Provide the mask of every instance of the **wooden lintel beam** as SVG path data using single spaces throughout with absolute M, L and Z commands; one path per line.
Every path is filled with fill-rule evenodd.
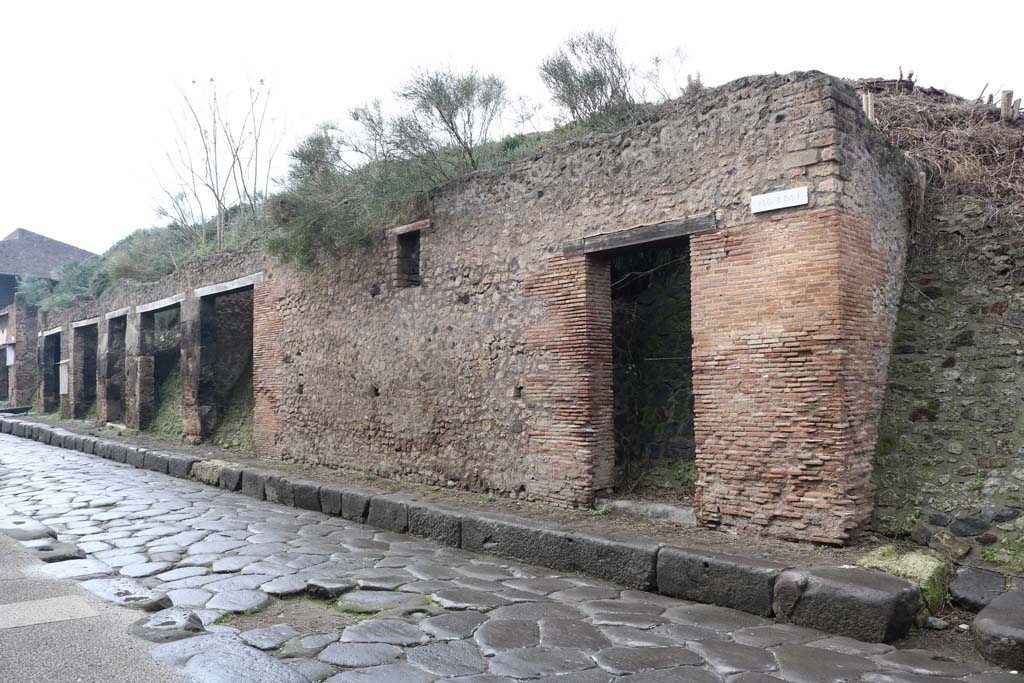
M 586 237 L 563 244 L 563 256 L 576 256 L 599 252 L 612 251 L 658 241 L 668 240 L 709 231 L 717 228 L 717 220 L 714 212 L 680 219 L 656 224 L 640 226 L 619 231 Z

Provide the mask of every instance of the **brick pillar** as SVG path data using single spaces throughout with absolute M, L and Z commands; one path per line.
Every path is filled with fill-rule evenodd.
M 198 298 L 190 297 L 181 304 L 181 373 L 184 392 L 182 410 L 184 436 L 190 441 L 197 442 L 209 434 L 215 426 L 217 411 L 212 378 L 215 349 L 214 341 L 216 325 L 215 304 L 214 296 Z
M 36 370 L 34 374 L 36 381 L 36 387 L 34 393 L 34 401 L 33 410 L 38 413 L 47 413 L 44 399 L 45 391 L 45 366 L 44 355 L 45 337 L 37 337 L 38 341 L 33 361 L 36 366 Z
M 903 266 L 888 262 L 884 243 L 875 243 L 869 223 L 840 209 L 794 211 L 697 236 L 691 239 L 694 383 L 698 469 L 697 514 L 703 523 L 791 539 L 843 544 L 867 521 L 871 507 L 870 477 L 877 419 L 886 372 L 881 358 L 888 344 L 887 270 Z
M 547 272 L 529 277 L 525 287 L 525 297 L 543 299 L 547 315 L 545 322 L 527 329 L 527 350 L 540 353 L 544 360 L 543 371 L 527 377 L 524 391 L 527 399 L 544 408 L 530 433 L 529 461 L 535 464 L 527 494 L 531 497 L 574 506 L 592 506 L 595 491 L 612 486 L 614 476 L 614 446 L 610 269 L 608 259 L 598 256 L 557 257 L 549 259 Z
M 97 348 L 97 377 L 96 400 L 96 412 L 97 420 L 101 423 L 111 422 L 108 401 L 108 389 L 110 382 L 110 335 L 109 330 L 111 321 L 101 317 L 98 327 Z
M 125 373 L 127 316 L 120 316 L 113 319 L 101 319 L 99 326 L 97 380 L 97 419 L 101 422 L 122 422 L 125 418 L 125 396 L 126 386 Z
M 85 371 L 87 349 L 83 336 L 83 328 L 73 328 L 69 325 L 65 328 L 68 332 L 68 353 L 67 357 L 70 361 L 68 369 L 69 385 L 69 390 L 66 401 L 62 401 L 62 418 L 67 419 L 84 417 L 86 388 L 84 384 L 88 381 Z M 67 416 L 64 415 L 64 403 L 67 404 Z
M 125 382 L 125 424 L 128 428 L 141 430 L 149 426 L 155 414 L 154 341 L 154 316 L 152 312 L 142 313 L 133 312 L 128 314 L 126 337 Z
M 70 319 L 65 318 L 60 321 L 62 325 L 62 330 L 60 338 L 60 361 L 65 367 L 63 368 L 67 375 L 67 389 L 66 393 L 60 393 L 60 385 L 61 365 L 57 366 L 57 379 L 60 419 L 72 419 L 74 415 L 73 410 L 74 375 L 74 363 L 72 354 L 74 334 L 70 324 Z
M 10 391 L 10 404 L 17 406 L 32 405 L 36 396 L 38 376 L 38 334 L 37 308 L 26 303 L 23 294 L 16 292 L 14 302 L 9 308 L 10 314 L 9 323 L 15 342 L 15 356 L 14 365 L 8 367 Z
M 255 284 L 253 292 L 253 385 L 254 399 L 253 436 L 254 450 L 260 456 L 279 457 L 281 453 L 280 441 L 286 425 L 279 412 L 283 388 L 284 328 L 279 307 L 283 300 L 284 285 L 269 271 L 263 282 Z

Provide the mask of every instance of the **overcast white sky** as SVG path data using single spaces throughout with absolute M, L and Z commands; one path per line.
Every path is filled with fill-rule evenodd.
M 155 224 L 166 152 L 174 140 L 173 114 L 180 105 L 179 86 L 215 77 L 221 89 L 242 92 L 262 77 L 272 89 L 273 111 L 286 126 L 286 149 L 321 121 L 342 119 L 352 106 L 389 94 L 418 66 L 474 67 L 504 76 L 512 95 L 544 96 L 536 67 L 568 35 L 586 29 L 614 30 L 626 56 L 637 64 L 682 45 L 688 56 L 687 69 L 700 72 L 706 85 L 717 85 L 748 74 L 815 69 L 846 77 L 895 76 L 900 68 L 917 71 L 919 82 L 974 98 L 988 82 L 990 92 L 1004 87 L 1024 93 L 1021 28 L 1024 24 L 1024 1 L 989 2 L 984 11 L 964 12 L 962 3 L 924 2 L 685 2 L 609 1 L 431 2 L 191 1 L 118 3 L 93 0 L 89 2 L 8 2 L 0 7 L 0 236 L 21 226 L 99 253 L 133 230 Z

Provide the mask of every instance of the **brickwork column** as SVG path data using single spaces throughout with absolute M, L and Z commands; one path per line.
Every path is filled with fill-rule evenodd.
M 26 303 L 21 293 L 16 293 L 14 302 L 10 308 L 10 328 L 13 332 L 15 343 L 15 357 L 14 364 L 8 368 L 10 387 L 10 401 L 12 405 L 25 406 L 33 404 L 36 395 L 38 376 L 38 364 L 37 347 L 38 343 L 37 308 Z
M 697 513 L 701 522 L 791 539 L 839 544 L 848 541 L 868 520 L 872 503 L 869 484 L 877 419 L 885 373 L 877 361 L 888 344 L 886 305 L 879 294 L 888 277 L 883 245 L 873 243 L 868 222 L 839 208 L 793 211 L 694 237 L 691 242 L 695 424 L 698 468 Z
M 70 319 L 65 317 L 60 320 L 62 328 L 60 339 L 60 356 L 56 370 L 57 378 L 57 386 L 59 405 L 59 414 L 62 419 L 72 419 L 74 415 L 73 410 L 74 375 L 74 363 L 72 354 L 74 334 L 70 324 Z M 63 371 L 67 376 L 67 392 L 60 393 L 60 377 Z
M 101 316 L 98 326 L 97 347 L 97 376 L 96 399 L 96 412 L 97 420 L 101 423 L 111 422 L 108 401 L 108 389 L 110 385 L 110 332 L 110 321 Z
M 155 413 L 154 342 L 155 320 L 152 312 L 143 313 L 131 312 L 127 317 L 125 373 L 125 424 L 128 428 L 140 430 L 150 425 Z
M 65 357 L 69 360 L 68 371 L 69 390 L 66 397 L 62 397 L 62 414 L 62 418 L 67 419 L 84 417 L 86 388 L 85 384 L 88 380 L 85 369 L 87 349 L 82 334 L 82 328 L 73 328 L 70 324 L 66 326 L 68 339 L 67 344 L 69 354 Z M 64 415 L 64 404 L 67 405 L 67 416 Z
M 614 484 L 614 446 L 610 269 L 608 259 L 599 256 L 557 257 L 549 259 L 547 272 L 528 278 L 525 289 L 526 298 L 540 298 L 546 303 L 547 321 L 527 329 L 527 350 L 541 353 L 544 359 L 543 372 L 527 377 L 524 393 L 528 400 L 546 408 L 530 433 L 528 458 L 534 473 L 527 493 L 532 497 L 564 505 L 592 506 L 595 492 Z
M 215 426 L 217 415 L 216 401 L 211 389 L 215 347 L 213 341 L 217 322 L 214 296 L 200 297 L 189 297 L 181 305 L 181 374 L 184 392 L 182 410 L 184 435 L 189 441 L 197 442 L 209 434 Z
M 47 408 L 45 400 L 46 367 L 44 356 L 45 337 L 37 337 L 38 341 L 36 347 L 36 352 L 33 359 L 36 369 L 34 374 L 36 381 L 33 410 L 38 413 L 47 413 Z
M 286 425 L 280 413 L 281 399 L 284 383 L 284 327 L 280 309 L 284 296 L 284 285 L 269 271 L 263 282 L 255 284 L 253 292 L 253 388 L 254 398 L 253 437 L 254 449 L 259 456 L 280 457 L 280 440 Z

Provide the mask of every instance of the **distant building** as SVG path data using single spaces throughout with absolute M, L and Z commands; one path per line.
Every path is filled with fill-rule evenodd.
M 21 279 L 34 276 L 56 281 L 56 274 L 64 264 L 73 261 L 83 261 L 95 255 L 89 252 L 31 231 L 19 228 L 0 240 L 0 401 L 21 406 L 31 403 L 36 390 L 37 372 L 36 364 L 37 334 L 36 322 L 37 309 L 20 298 L 15 305 L 15 292 Z
M 19 279 L 29 276 L 36 276 L 55 280 L 57 271 L 65 264 L 71 261 L 82 261 L 94 256 L 94 254 L 66 243 L 52 239 L 31 231 L 20 228 L 14 230 L 0 241 L 0 308 L 8 306 L 12 303 Z

